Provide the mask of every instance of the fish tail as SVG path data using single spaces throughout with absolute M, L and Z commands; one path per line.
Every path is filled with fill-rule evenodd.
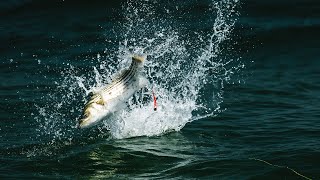
M 139 63 L 143 63 L 145 61 L 146 57 L 145 56 L 141 56 L 135 55 L 132 57 L 132 61 Z

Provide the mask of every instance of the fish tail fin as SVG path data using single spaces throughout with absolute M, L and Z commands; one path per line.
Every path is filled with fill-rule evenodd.
M 141 56 L 135 55 L 132 57 L 132 61 L 140 63 L 143 63 L 145 61 L 146 57 L 145 56 Z

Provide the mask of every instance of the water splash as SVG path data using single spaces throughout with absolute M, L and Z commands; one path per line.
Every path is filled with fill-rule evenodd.
M 127 108 L 119 111 L 110 118 L 105 120 L 98 128 L 104 135 L 119 139 L 138 136 L 149 136 L 160 135 L 167 132 L 181 130 L 188 122 L 207 117 L 214 116 L 221 111 L 220 105 L 223 100 L 223 91 L 224 83 L 228 82 L 236 71 L 244 66 L 237 61 L 239 57 L 230 60 L 224 48 L 236 21 L 238 14 L 236 10 L 239 5 L 238 0 L 213 1 L 207 11 L 214 20 L 211 29 L 206 31 L 201 30 L 192 32 L 193 38 L 188 38 L 183 33 L 181 25 L 175 20 L 174 16 L 179 10 L 178 6 L 166 6 L 156 1 L 132 0 L 123 5 L 126 22 L 114 27 L 119 29 L 122 39 L 119 43 L 117 53 L 109 52 L 109 58 L 103 60 L 98 53 L 96 60 L 99 65 L 92 67 L 92 71 L 81 75 L 80 71 L 72 66 L 68 69 L 61 72 L 62 82 L 57 84 L 57 92 L 51 94 L 49 100 L 58 104 L 53 107 L 49 105 L 42 107 L 38 106 L 39 112 L 37 119 L 40 125 L 39 132 L 51 136 L 53 140 L 70 139 L 77 133 L 82 133 L 74 127 L 80 115 L 83 105 L 86 101 L 86 97 L 90 92 L 98 90 L 110 81 L 115 74 L 129 65 L 132 54 L 146 55 L 145 74 L 150 83 L 146 88 L 136 93 L 128 102 Z M 154 88 L 158 98 L 158 111 L 153 111 L 150 89 Z M 203 24 L 212 23 L 209 21 Z M 163 10 L 159 14 L 159 9 Z

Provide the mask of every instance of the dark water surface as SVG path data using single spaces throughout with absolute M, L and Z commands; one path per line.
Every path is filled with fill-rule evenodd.
M 117 64 L 108 56 L 117 57 L 121 41 L 133 41 L 129 30 L 126 35 L 126 22 L 139 23 L 131 20 L 128 11 L 127 1 L 111 1 L 105 2 L 93 0 L 88 3 L 73 1 L 55 1 L 9 0 L 0 2 L 0 100 L 0 179 L 50 178 L 59 179 L 102 179 L 106 178 L 125 179 L 137 178 L 148 179 L 305 179 L 287 168 L 272 166 L 252 158 L 261 159 L 276 165 L 287 166 L 312 179 L 320 179 L 320 59 L 320 2 L 315 0 L 273 1 L 262 1 L 244 0 L 237 3 L 233 1 L 220 1 L 236 3 L 236 20 L 231 32 L 220 46 L 221 50 L 215 61 L 228 58 L 239 59 L 224 67 L 232 72 L 230 77 L 220 74 L 218 80 L 225 81 L 218 91 L 212 86 L 203 86 L 202 93 L 196 100 L 218 109 L 213 115 L 196 117 L 197 111 L 192 112 L 193 118 L 181 129 L 168 133 L 143 133 L 122 138 L 112 137 L 105 128 L 93 128 L 89 130 L 77 130 L 74 126 L 80 114 L 84 92 L 75 90 L 62 83 L 72 66 L 77 69 L 78 76 L 92 72 L 92 67 L 97 66 L 103 61 Z M 179 39 L 194 42 L 185 45 L 188 52 L 199 52 L 195 32 L 209 36 L 216 17 L 211 15 L 210 7 L 211 1 L 190 0 L 188 1 L 155 1 L 156 13 L 139 19 L 151 28 L 142 29 L 145 36 L 154 37 L 152 29 L 161 29 L 169 26 L 179 34 Z M 218 93 L 219 104 L 206 96 L 206 92 Z M 145 7 L 145 0 L 132 4 L 136 10 L 137 6 Z M 165 19 L 165 12 L 172 12 L 170 18 Z M 166 66 L 169 70 L 172 65 L 168 62 Z M 232 68 L 243 65 L 244 68 L 236 69 Z

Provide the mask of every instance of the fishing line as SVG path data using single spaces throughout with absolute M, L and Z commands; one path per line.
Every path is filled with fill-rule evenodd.
M 256 158 L 248 158 L 251 160 L 259 161 L 269 165 L 272 166 L 280 168 L 284 168 L 288 169 L 293 172 L 297 175 L 303 178 L 308 180 L 312 180 L 313 179 L 308 177 L 304 175 L 303 175 L 295 170 L 287 166 L 284 166 L 273 164 L 264 160 Z

